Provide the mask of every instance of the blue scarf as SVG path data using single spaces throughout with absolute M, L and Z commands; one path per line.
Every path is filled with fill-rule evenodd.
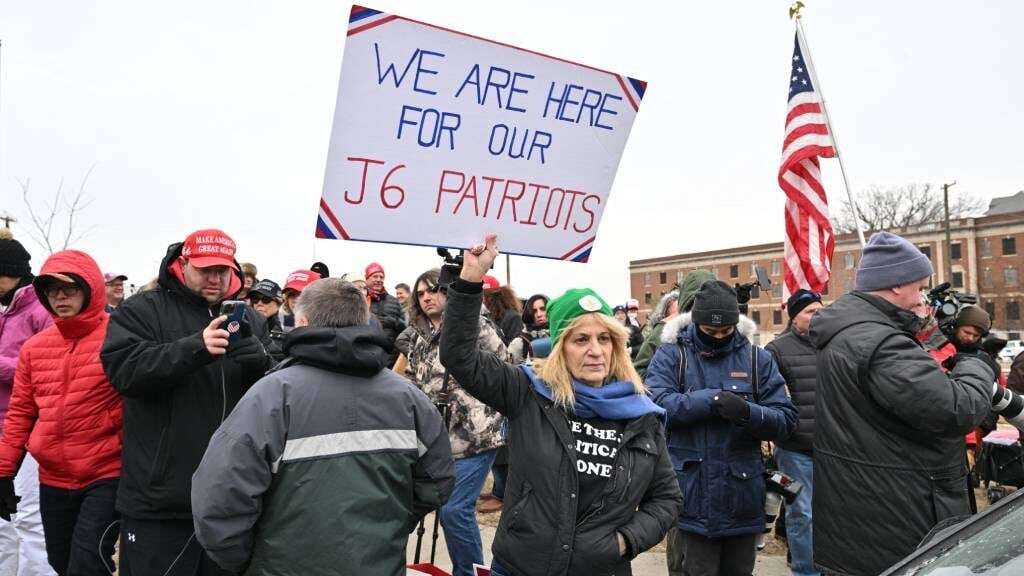
M 666 411 L 645 395 L 637 394 L 633 382 L 623 381 L 611 382 L 601 387 L 595 387 L 583 384 L 573 379 L 573 387 L 575 398 L 573 412 L 581 418 L 588 419 L 597 417 L 608 420 L 628 420 L 637 418 L 652 412 L 665 421 Z M 524 364 L 520 367 L 530 380 L 535 391 L 549 400 L 553 400 L 551 388 L 533 371 L 531 366 Z

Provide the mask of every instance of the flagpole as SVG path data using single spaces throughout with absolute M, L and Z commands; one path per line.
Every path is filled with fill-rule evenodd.
M 803 6 L 803 2 L 797 1 L 790 9 L 790 15 L 796 22 L 797 33 L 800 38 L 803 53 L 814 86 L 820 97 L 822 105 L 822 111 L 831 136 L 849 201 L 854 213 L 853 214 L 859 240 L 862 247 L 866 244 L 859 214 L 859 210 L 853 196 L 835 131 L 832 126 L 826 103 L 826 99 L 823 88 L 816 75 L 816 69 L 802 24 L 801 10 Z

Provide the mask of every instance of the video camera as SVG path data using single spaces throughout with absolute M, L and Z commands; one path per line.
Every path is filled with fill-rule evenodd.
M 783 500 L 788 504 L 792 504 L 803 489 L 802 483 L 777 470 L 765 470 L 765 477 L 766 494 L 765 503 L 765 527 L 762 533 L 757 535 L 756 542 L 757 550 L 765 548 L 764 535 L 771 532 L 781 510 Z
M 460 250 L 458 255 L 453 256 L 449 250 L 445 248 L 437 248 L 437 253 L 443 260 L 438 281 L 438 285 L 445 289 L 449 288 L 454 281 L 460 277 L 461 272 L 464 262 L 463 250 Z
M 935 318 L 939 328 L 946 337 L 952 339 L 956 331 L 956 318 L 964 306 L 977 304 L 977 296 L 959 292 L 953 290 L 949 282 L 945 282 L 935 287 L 928 292 L 926 297 L 929 305 L 933 308 Z
M 751 298 L 751 293 L 754 287 L 758 287 L 761 290 L 770 290 L 772 286 L 772 282 L 764 267 L 756 266 L 754 268 L 756 279 L 752 282 L 744 284 L 735 284 L 734 288 L 736 292 L 740 313 L 745 315 L 748 311 L 748 303 Z

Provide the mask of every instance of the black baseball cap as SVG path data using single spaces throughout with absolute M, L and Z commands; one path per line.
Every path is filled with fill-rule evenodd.
M 269 279 L 265 279 L 259 281 L 249 292 L 250 295 L 255 294 L 259 294 L 275 300 L 281 300 L 282 294 L 280 286 L 276 283 Z

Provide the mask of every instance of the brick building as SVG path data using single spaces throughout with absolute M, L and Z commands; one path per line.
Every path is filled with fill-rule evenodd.
M 985 216 L 951 220 L 950 270 L 945 269 L 945 233 L 943 223 L 930 223 L 918 226 L 891 230 L 916 244 L 934 263 L 933 285 L 948 281 L 959 291 L 978 295 L 979 303 L 992 315 L 994 332 L 1017 340 L 1024 332 L 1022 313 L 1024 302 L 1021 273 L 1024 268 L 1024 191 L 1013 196 L 993 199 Z M 781 296 L 783 244 L 774 243 L 630 261 L 630 295 L 641 302 L 641 314 L 645 317 L 657 303 L 687 272 L 698 269 L 709 269 L 720 279 L 730 283 L 745 283 L 754 279 L 754 266 L 763 266 L 774 284 L 771 291 L 754 291 L 749 306 L 749 316 L 760 326 L 760 343 L 765 343 L 784 329 L 787 321 Z M 860 246 L 855 234 L 838 236 L 832 264 L 832 279 L 824 297 L 826 303 L 853 288 L 855 270 L 860 258 Z

